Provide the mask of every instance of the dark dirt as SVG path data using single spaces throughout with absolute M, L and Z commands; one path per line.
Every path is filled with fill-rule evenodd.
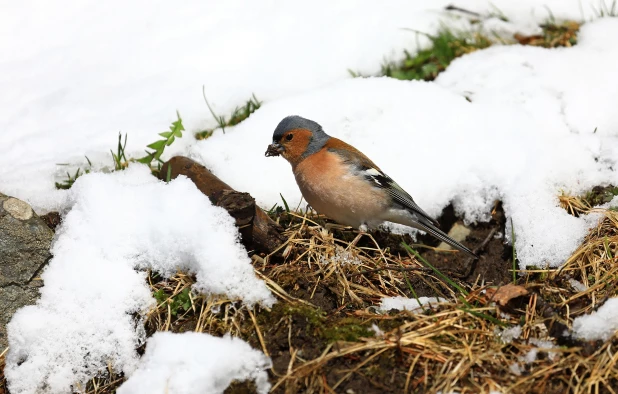
M 275 264 L 282 261 L 274 255 L 273 263 L 278 271 L 274 279 L 288 294 L 296 298 L 309 301 L 319 308 L 303 307 L 291 307 L 283 303 L 276 304 L 271 311 L 262 310 L 257 315 L 267 349 L 273 362 L 274 375 L 271 371 L 271 382 L 275 382 L 288 371 L 292 352 L 296 350 L 302 359 L 309 360 L 320 356 L 328 344 L 343 339 L 358 341 L 374 333 L 368 330 L 374 323 L 383 330 L 387 331 L 407 322 L 405 313 L 388 316 L 374 314 L 372 318 L 359 319 L 354 312 L 372 305 L 354 305 L 350 302 L 341 303 L 343 296 L 335 278 L 322 278 L 316 287 L 316 273 L 295 266 Z M 480 258 L 474 265 L 463 253 L 443 253 L 425 249 L 418 249 L 422 256 L 442 271 L 470 285 L 479 280 L 488 284 L 497 285 L 508 283 L 512 278 L 511 250 L 503 241 L 505 218 L 500 204 L 498 204 L 490 222 L 471 226 L 472 231 L 463 244 L 473 249 L 482 243 L 494 228 L 496 236 L 492 236 L 484 249 L 479 252 Z M 374 393 L 403 392 L 409 366 L 401 355 L 386 352 L 360 369 L 336 388 L 335 392 Z M 347 373 L 364 359 L 360 353 L 332 360 L 319 369 L 322 385 L 332 387 Z M 428 236 L 413 242 L 409 237 L 374 231 L 373 236 L 382 249 L 389 248 L 392 254 L 406 256 L 407 252 L 401 245 L 402 240 L 408 243 L 424 243 L 435 247 L 439 242 Z M 323 386 L 315 387 L 304 385 L 308 380 L 297 380 L 277 387 L 275 393 L 322 392 Z M 410 272 L 408 277 L 412 287 L 418 296 L 440 296 L 418 276 L 424 273 Z M 440 219 L 442 229 L 447 231 L 457 220 L 452 207 L 448 207 Z M 262 348 L 255 330 L 250 330 L 244 338 L 256 348 Z M 335 237 L 349 242 L 358 235 L 351 231 L 334 231 Z M 367 237 L 363 237 L 357 245 L 371 247 L 375 245 Z M 242 393 L 246 390 L 229 388 L 228 393 Z M 408 288 L 401 288 L 405 294 L 412 297 Z M 421 381 L 423 372 L 419 371 L 415 377 Z
M 50 212 L 46 214 L 39 217 L 45 222 L 45 223 L 49 228 L 55 231 L 56 227 L 60 224 L 62 219 L 61 218 L 60 214 L 57 212 Z
M 268 371 L 271 383 L 275 384 L 292 368 L 297 368 L 301 360 L 317 359 L 331 343 L 336 350 L 340 341 L 362 342 L 364 338 L 374 336 L 370 326 L 375 323 L 382 331 L 389 331 L 413 320 L 412 316 L 404 312 L 385 314 L 367 313 L 378 300 L 372 302 L 354 303 L 342 293 L 341 287 L 333 275 L 326 277 L 304 263 L 284 265 L 282 255 L 274 255 L 263 273 L 273 280 L 292 297 L 308 301 L 315 306 L 279 302 L 270 310 L 256 310 L 255 317 L 274 368 Z M 410 366 L 410 355 L 394 348 L 381 354 L 367 364 L 361 365 L 371 355 L 360 352 L 333 359 L 307 374 L 305 378 L 290 379 L 276 388 L 274 393 L 396 393 L 403 392 Z M 512 249 L 504 243 L 505 219 L 501 204 L 496 204 L 491 222 L 468 226 L 472 231 L 463 244 L 475 250 L 493 230 L 496 235 L 490 238 L 483 249 L 478 252 L 480 258 L 474 265 L 463 253 L 445 253 L 417 247 L 418 252 L 441 271 L 463 284 L 471 286 L 479 282 L 494 285 L 506 284 L 512 280 Z M 407 257 L 408 253 L 401 245 L 402 240 L 408 244 L 419 243 L 435 246 L 439 243 L 429 236 L 415 240 L 386 232 L 373 232 L 372 235 L 382 249 L 388 248 L 391 254 Z M 425 272 L 410 271 L 406 276 L 417 296 L 442 296 L 420 278 Z M 256 349 L 263 349 L 254 324 L 245 315 L 238 336 L 247 341 Z M 170 329 L 174 332 L 195 331 L 198 315 L 189 313 L 173 319 Z M 413 371 L 410 381 L 411 392 L 419 393 L 427 392 L 425 370 L 420 364 Z M 255 393 L 254 382 L 235 382 L 224 393 Z M 443 230 L 448 231 L 457 220 L 453 208 L 448 206 L 439 220 Z M 350 242 L 358 234 L 352 231 L 334 231 L 335 237 Z M 545 393 L 564 393 L 564 386 L 555 380 L 555 387 L 545 387 Z M 225 335 L 226 327 L 211 325 L 208 333 L 214 335 Z M 367 237 L 361 237 L 357 246 L 375 247 L 374 243 Z M 525 307 L 526 300 L 516 300 L 511 307 L 519 309 Z M 412 298 L 411 289 L 402 284 L 401 292 Z M 358 368 L 336 388 L 332 388 L 352 370 Z M 0 394 L 9 393 L 0 382 Z M 474 387 L 474 382 L 461 382 L 468 387 Z M 154 327 L 146 325 L 147 332 L 152 333 Z M 294 352 L 297 359 L 290 365 Z M 154 283 L 162 279 L 155 276 Z
M 500 285 L 508 283 L 512 280 L 512 247 L 504 240 L 506 219 L 501 203 L 497 202 L 490 222 L 467 226 L 471 231 L 463 244 L 473 250 L 480 246 L 490 233 L 495 230 L 494 234 L 485 247 L 477 253 L 480 258 L 475 261 L 463 253 L 446 253 L 422 248 L 416 249 L 421 255 L 438 269 L 471 285 L 479 280 L 489 285 Z M 388 248 L 392 254 L 404 256 L 408 253 L 401 245 L 402 241 L 409 245 L 419 243 L 435 247 L 440 243 L 437 239 L 427 234 L 418 236 L 415 242 L 408 236 L 395 235 L 387 232 L 378 231 L 372 233 L 378 244 L 384 249 Z M 441 229 L 446 232 L 459 220 L 456 216 L 453 206 L 449 205 L 444 209 L 442 214 L 438 219 Z M 435 291 L 416 278 L 411 275 L 410 280 L 418 296 L 436 296 Z M 335 232 L 336 237 L 350 242 L 357 234 L 351 233 Z M 359 246 L 374 246 L 369 239 L 360 239 Z

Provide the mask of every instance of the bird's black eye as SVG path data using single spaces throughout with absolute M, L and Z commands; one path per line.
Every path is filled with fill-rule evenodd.
M 293 134 L 290 134 L 286 135 L 286 140 L 289 141 L 293 139 Z

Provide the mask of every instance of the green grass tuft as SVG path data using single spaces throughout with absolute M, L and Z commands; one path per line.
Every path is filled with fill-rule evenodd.
M 128 166 L 129 162 L 126 157 L 125 152 L 128 136 L 128 134 L 125 134 L 124 143 L 122 143 L 122 135 L 120 132 L 118 138 L 117 152 L 115 153 L 110 148 L 110 151 L 114 165 L 114 170 L 117 171 L 122 170 Z
M 618 196 L 618 186 L 614 186 L 610 185 L 605 187 L 596 187 L 591 190 L 584 195 L 583 200 L 591 207 L 598 206 L 610 202 L 614 197 Z
M 464 297 L 469 294 L 464 288 L 460 286 L 450 278 L 439 270 L 425 259 L 416 251 L 404 242 L 402 242 L 401 245 L 409 254 L 414 256 L 427 267 L 431 269 L 435 274 L 451 286 L 458 290 Z
M 402 62 L 393 62 L 382 65 L 381 75 L 403 80 L 421 80 L 430 81 L 434 79 L 456 58 L 468 53 L 491 46 L 492 42 L 489 38 L 477 32 L 457 32 L 443 27 L 436 36 L 426 35 L 430 40 L 431 44 L 428 48 L 419 51 L 413 55 L 404 50 L 405 58 Z
M 613 0 L 609 6 L 606 4 L 605 0 L 601 0 L 598 9 L 592 5 L 593 11 L 598 18 L 605 17 L 618 17 L 618 0 Z
M 85 157 L 88 163 L 89 168 L 82 171 L 79 167 L 73 176 L 67 170 L 67 179 L 61 182 L 55 182 L 56 189 L 67 190 L 71 188 L 78 177 L 91 171 L 92 164 L 89 158 L 86 155 Z M 65 165 L 67 164 L 62 164 Z
M 169 131 L 158 133 L 163 139 L 155 141 L 147 146 L 149 148 L 154 150 L 150 151 L 146 151 L 147 155 L 137 160 L 138 162 L 149 165 L 154 173 L 158 173 L 163 162 L 160 158 L 164 151 L 165 147 L 169 146 L 174 142 L 176 138 L 182 138 L 182 131 L 185 131 L 180 115 L 177 111 L 177 120 L 172 123 Z M 153 169 L 152 161 L 157 161 L 157 167 Z
M 182 138 L 182 131 L 185 130 L 179 113 L 177 111 L 177 120 L 172 123 L 169 131 L 158 133 L 163 139 L 154 142 L 146 146 L 153 151 L 146 150 L 146 156 L 138 159 L 128 158 L 125 152 L 128 138 L 128 134 L 124 134 L 124 142 L 121 132 L 118 136 L 118 142 L 116 152 L 110 149 L 113 162 L 113 171 L 118 171 L 123 170 L 128 167 L 131 162 L 139 162 L 150 166 L 153 175 L 157 175 L 161 168 L 163 162 L 160 158 L 164 151 L 165 147 L 169 146 L 178 138 Z M 78 177 L 91 171 L 92 164 L 87 156 L 86 158 L 88 162 L 89 168 L 83 171 L 79 167 L 73 176 L 67 172 L 67 179 L 61 182 L 55 182 L 56 189 L 70 189 Z M 168 181 L 171 174 L 168 168 Z M 156 167 L 151 163 L 156 160 Z
M 216 114 L 206 98 L 205 92 L 203 89 L 203 94 L 204 100 L 210 112 L 215 119 L 218 126 L 212 129 L 208 129 L 195 133 L 195 138 L 199 140 L 210 138 L 216 129 L 220 128 L 225 135 L 225 128 L 237 125 L 249 117 L 254 112 L 261 107 L 262 104 L 253 93 L 252 97 L 241 107 L 236 107 L 228 119 L 225 116 Z

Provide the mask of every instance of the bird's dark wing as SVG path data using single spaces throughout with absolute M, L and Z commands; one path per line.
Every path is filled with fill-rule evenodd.
M 415 202 L 409 194 L 387 175 L 375 168 L 365 169 L 363 174 L 367 179 L 373 181 L 376 185 L 378 187 L 385 189 L 394 202 L 413 213 L 418 215 L 426 219 L 435 226 L 439 226 L 439 223 L 435 219 L 430 216 L 419 206 Z
M 368 180 L 374 183 L 376 187 L 384 189 L 392 199 L 396 203 L 405 209 L 428 220 L 434 225 L 439 227 L 439 223 L 416 204 L 412 197 L 391 178 L 380 170 L 375 164 L 360 151 L 338 139 L 333 138 L 326 144 L 326 148 L 330 151 L 337 154 L 347 163 L 354 166 L 360 174 L 361 174 Z

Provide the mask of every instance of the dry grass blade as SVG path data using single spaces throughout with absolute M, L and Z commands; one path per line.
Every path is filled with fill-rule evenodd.
M 7 353 L 9 349 L 7 346 L 0 354 L 0 394 L 8 394 L 8 392 L 7 383 L 4 375 L 5 359 Z
M 401 236 L 377 233 L 371 234 L 325 229 L 323 219 L 309 214 L 281 213 L 278 219 L 287 229 L 287 242 L 281 250 L 268 256 L 254 256 L 255 274 L 264 281 L 279 301 L 271 308 L 247 307 L 236 300 L 198 294 L 191 291 L 196 278 L 181 272 L 167 279 L 151 274 L 147 279 L 158 304 L 145 316 L 146 335 L 165 330 L 176 332 L 196 331 L 218 336 L 229 334 L 242 338 L 271 357 L 273 366 L 270 372 L 273 393 L 320 393 L 343 392 L 370 393 L 399 392 L 415 393 L 460 392 L 488 393 L 492 391 L 515 393 L 615 393 L 618 386 L 618 333 L 607 342 L 579 342 L 568 335 L 573 318 L 594 310 L 609 297 L 617 295 L 618 267 L 618 211 L 591 209 L 587 200 L 561 195 L 563 206 L 574 215 L 599 214 L 600 222 L 561 269 L 522 271 L 517 284 L 511 284 L 510 261 L 504 264 L 506 282 L 492 283 L 476 278 L 467 280 L 439 268 L 437 260 L 458 261 L 456 254 L 439 254 L 427 248 L 417 256 L 400 247 Z M 90 381 L 84 391 L 90 393 L 112 393 L 125 379 L 110 368 L 108 373 Z M 488 248 L 505 247 L 493 234 L 504 231 L 504 225 L 493 223 L 477 234 L 476 244 Z M 384 311 L 380 309 L 381 298 L 393 296 L 416 298 L 412 311 Z M 421 296 L 445 298 L 444 302 L 419 307 Z M 232 390 L 251 392 L 251 387 L 236 382 Z
M 618 212 L 613 210 L 591 208 L 587 202 L 582 198 L 567 196 L 561 196 L 561 201 L 568 211 L 574 214 L 596 214 L 600 216 L 599 223 L 588 235 L 582 244 L 556 273 L 551 275 L 552 279 L 558 280 L 562 278 L 566 280 L 565 288 L 579 287 L 569 294 L 563 294 L 561 305 L 565 306 L 578 304 L 583 306 L 572 309 L 570 316 L 572 317 L 595 310 L 609 298 L 618 295 Z

